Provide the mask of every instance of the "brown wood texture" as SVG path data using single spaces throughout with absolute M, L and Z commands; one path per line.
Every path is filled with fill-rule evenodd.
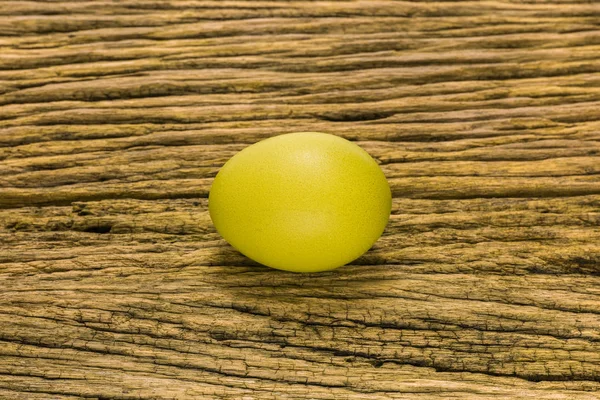
M 64 1 L 0 1 L 0 399 L 9 399 L 423 399 L 600 399 L 600 4 L 596 1 L 203 1 Z M 238 254 L 215 233 L 206 208 L 211 181 L 226 160 L 245 146 L 267 137 L 293 131 L 324 131 L 355 141 L 380 162 L 395 195 L 388 229 L 372 250 L 351 265 L 328 273 L 301 275 L 267 269 Z

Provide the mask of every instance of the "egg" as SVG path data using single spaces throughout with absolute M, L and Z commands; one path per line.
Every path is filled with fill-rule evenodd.
M 275 136 L 249 146 L 233 156 L 220 170 L 214 180 L 209 195 L 209 213 L 215 227 L 221 236 L 236 249 L 249 258 L 263 265 L 282 270 L 298 272 L 316 272 L 330 270 L 344 265 L 354 260 L 370 249 L 383 232 L 388 221 L 391 210 L 391 191 L 385 176 L 378 164 L 365 150 L 350 141 L 334 135 L 315 132 L 301 132 Z

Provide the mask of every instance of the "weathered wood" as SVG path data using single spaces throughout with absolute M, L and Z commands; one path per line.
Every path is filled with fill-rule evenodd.
M 592 1 L 305 1 L 3 1 L 0 5 L 0 399 L 525 399 L 598 399 L 600 391 L 600 5 Z M 206 195 L 220 166 L 241 148 L 267 137 L 292 131 L 325 131 L 356 141 L 380 162 L 394 192 L 391 224 L 372 250 L 351 265 L 329 273 L 298 275 L 264 268 L 238 254 L 217 235 L 208 216 Z

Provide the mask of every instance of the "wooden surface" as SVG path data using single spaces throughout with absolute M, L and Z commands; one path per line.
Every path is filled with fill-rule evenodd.
M 0 10 L 0 399 L 9 399 L 461 399 L 600 399 L 600 3 L 593 1 L 338 1 L 334 2 L 234 1 L 1 1 Z M 225 160 L 252 142 L 281 133 L 306 130 L 330 132 L 357 142 L 380 162 L 394 193 L 393 214 L 386 232 L 372 250 L 351 265 L 333 272 L 303 276 L 260 267 L 237 253 L 217 236 L 207 213 L 207 197 L 212 179 Z

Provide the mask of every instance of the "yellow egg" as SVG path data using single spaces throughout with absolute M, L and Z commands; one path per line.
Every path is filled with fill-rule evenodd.
M 369 154 L 354 143 L 333 135 L 313 132 L 302 132 L 281 135 L 267 139 L 247 147 L 232 157 L 221 169 L 214 180 L 209 197 L 210 216 L 218 232 L 235 248 L 248 257 L 264 265 L 278 269 L 299 272 L 315 272 L 333 269 L 349 263 L 367 251 L 381 235 L 388 221 L 391 209 L 391 191 L 382 170 Z

